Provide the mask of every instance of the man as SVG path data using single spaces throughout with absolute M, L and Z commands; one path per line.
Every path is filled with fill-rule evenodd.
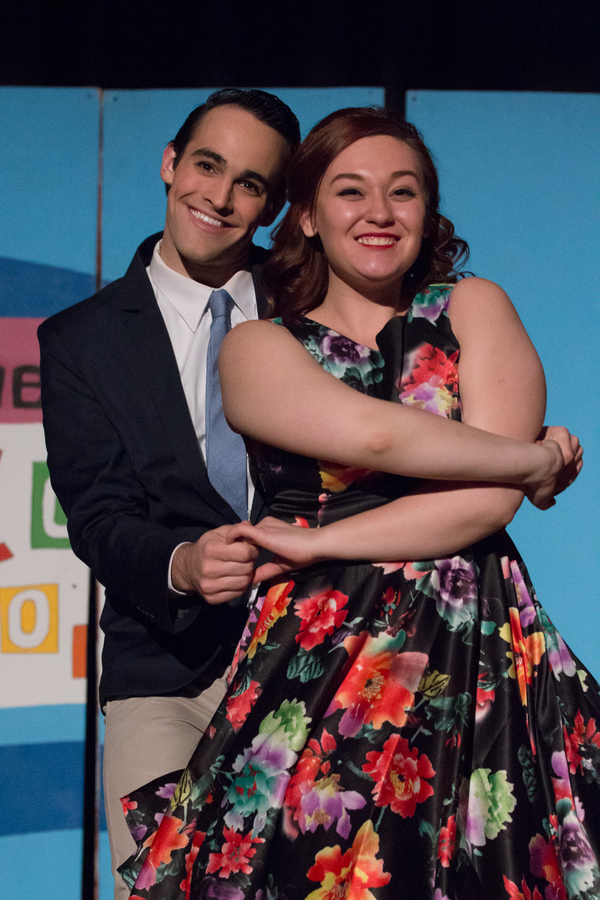
M 115 869 L 136 849 L 124 821 L 120 798 L 151 779 L 185 765 L 225 691 L 223 678 L 245 619 L 243 606 L 225 603 L 244 594 L 252 580 L 256 550 L 245 543 L 226 544 L 227 531 L 241 517 L 249 517 L 245 456 L 212 449 L 208 463 L 222 463 L 218 485 L 207 471 L 207 431 L 225 426 L 221 408 L 212 408 L 213 325 L 219 321 L 214 299 L 225 288 L 231 325 L 266 312 L 256 272 L 264 253 L 251 244 L 257 226 L 271 224 L 284 203 L 284 168 L 299 139 L 298 119 L 278 98 L 261 91 L 224 90 L 214 94 L 188 118 L 163 155 L 161 176 L 168 189 L 165 232 L 142 243 L 125 276 L 90 298 L 48 319 L 39 328 L 44 423 L 52 485 L 67 515 L 71 546 L 106 588 L 106 603 L 100 621 L 105 634 L 100 701 L 106 716 L 104 784 L 116 899 L 130 895 Z

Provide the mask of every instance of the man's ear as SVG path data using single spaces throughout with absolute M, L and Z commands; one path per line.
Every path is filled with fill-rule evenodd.
M 176 155 L 172 142 L 170 142 L 167 146 L 163 154 L 162 162 L 160 172 L 161 177 L 164 183 L 168 186 L 172 184 L 174 173 L 174 162 Z
M 301 227 L 304 234 L 307 238 L 315 237 L 317 233 L 312 220 L 312 210 L 307 210 L 301 214 L 299 221 Z

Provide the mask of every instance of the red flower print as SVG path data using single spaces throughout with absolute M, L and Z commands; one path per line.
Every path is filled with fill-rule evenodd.
M 322 643 L 326 635 L 331 635 L 342 623 L 346 617 L 348 611 L 344 609 L 349 597 L 336 590 L 329 589 L 313 596 L 295 601 L 296 615 L 302 620 L 296 640 L 304 650 L 309 650 Z
M 205 832 L 197 831 L 194 835 L 190 851 L 185 858 L 186 877 L 180 884 L 180 889 L 185 892 L 185 900 L 190 900 L 191 876 L 195 860 L 206 836 Z
M 289 782 L 286 792 L 284 804 L 284 828 L 289 837 L 293 838 L 297 837 L 299 830 L 296 824 L 300 818 L 302 797 L 310 790 L 319 777 L 328 775 L 331 768 L 329 758 L 337 747 L 336 741 L 324 727 L 320 743 L 315 738 L 311 739 L 297 762 L 294 773 Z
M 503 876 L 505 888 L 509 897 L 515 900 L 543 900 L 542 896 L 536 886 L 533 893 L 533 895 L 523 878 L 521 885 L 522 891 L 520 891 L 518 886 L 511 881 L 505 876 Z
M 574 730 L 570 733 L 564 728 L 565 747 L 570 771 L 573 775 L 579 769 L 584 775 L 584 759 L 589 760 L 594 752 L 594 748 L 600 748 L 600 738 L 594 718 L 590 718 L 586 725 L 579 709 L 574 722 Z
M 147 839 L 143 846 L 149 846 L 150 850 L 146 859 L 156 870 L 161 863 L 168 864 L 171 860 L 171 855 L 174 850 L 186 847 L 189 842 L 189 836 L 182 834 L 177 830 L 183 825 L 183 820 L 165 813 L 157 831 Z
M 479 721 L 485 717 L 491 708 L 495 698 L 495 689 L 488 690 L 478 686 L 476 696 L 476 720 Z
M 247 656 L 253 659 L 259 644 L 265 644 L 269 630 L 279 618 L 287 614 L 287 607 L 289 603 L 288 596 L 295 583 L 291 582 L 277 584 L 271 587 L 268 591 L 262 606 L 260 615 L 247 651 Z
M 552 900 L 568 900 L 562 877 L 556 852 L 552 841 L 547 842 L 541 834 L 537 834 L 529 841 L 530 863 L 530 871 L 538 878 L 543 877 L 551 885 L 553 890 L 551 894 Z
M 220 853 L 211 853 L 206 871 L 209 875 L 218 871 L 221 878 L 228 878 L 230 874 L 241 872 L 245 874 L 250 874 L 252 869 L 248 862 L 256 854 L 256 849 L 252 847 L 252 843 L 264 843 L 263 838 L 252 838 L 252 830 L 245 836 L 225 826 L 223 833 L 225 840 Z
M 459 351 L 455 351 L 449 357 L 440 349 L 428 344 L 424 344 L 414 352 L 411 361 L 412 367 L 409 375 L 404 377 L 403 381 L 405 386 L 411 384 L 419 384 L 431 381 L 432 377 L 444 381 L 450 386 L 456 389 L 458 385 L 458 373 L 456 367 Z
M 458 374 L 456 365 L 460 351 L 456 351 L 448 357 L 441 349 L 425 344 L 407 357 L 408 373 L 405 368 L 402 379 L 397 385 L 401 402 L 439 414 L 449 416 L 453 410 L 458 408 Z
M 538 665 L 545 651 L 545 640 L 543 632 L 535 632 L 524 638 L 518 609 L 511 607 L 509 611 L 510 615 L 510 624 L 506 623 L 500 630 L 500 634 L 503 639 L 512 644 L 512 650 L 506 654 L 514 661 L 507 674 L 512 678 L 516 676 L 523 706 L 527 706 L 527 686 L 532 683 L 534 672 L 534 667 Z
M 379 850 L 379 838 L 374 829 L 371 821 L 366 821 L 360 828 L 351 847 L 343 855 L 339 845 L 325 848 L 317 853 L 314 864 L 307 873 L 309 879 L 319 882 L 322 886 L 309 894 L 306 900 L 338 900 L 343 897 L 352 900 L 376 900 L 375 895 L 368 889 L 380 887 L 389 883 L 391 875 L 383 871 L 383 861 L 376 858 Z
M 186 847 L 189 842 L 189 835 L 185 833 L 179 833 L 178 829 L 184 822 L 179 818 L 165 814 L 162 818 L 159 828 L 145 842 L 143 846 L 150 848 L 136 880 L 135 887 L 139 889 L 148 889 L 156 883 L 156 872 L 161 864 L 167 864 L 171 862 L 171 855 L 174 850 Z
M 423 802 L 434 793 L 433 787 L 424 779 L 433 777 L 435 772 L 426 754 L 419 755 L 416 747 L 409 751 L 408 741 L 396 734 L 391 736 L 386 742 L 382 752 L 374 751 L 367 753 L 366 757 L 369 762 L 362 767 L 364 772 L 372 777 L 376 783 L 373 793 L 378 807 L 388 806 L 404 818 L 414 816 L 417 803 Z
M 449 867 L 451 861 L 454 855 L 455 849 L 456 825 L 456 820 L 454 814 L 448 818 L 447 825 L 441 827 L 438 842 L 438 857 L 443 867 Z
M 237 731 L 244 723 L 256 700 L 262 691 L 259 682 L 252 680 L 248 688 L 239 694 L 231 697 L 227 704 L 226 718 L 231 723 L 234 730 Z
M 129 796 L 121 797 L 121 802 L 124 816 L 127 817 L 128 811 L 133 810 L 137 808 L 137 802 L 129 800 Z
M 355 658 L 347 675 L 335 696 L 332 706 L 346 709 L 339 726 L 340 734 L 353 737 L 364 724 L 371 724 L 376 729 L 380 729 L 385 721 L 399 727 L 405 724 L 408 710 L 412 707 L 415 691 L 419 684 L 428 659 L 425 654 L 414 652 L 399 653 L 395 650 L 374 652 L 378 639 L 367 638 L 361 651 Z M 364 639 L 363 634 L 345 639 L 344 645 L 351 657 L 355 646 L 359 646 Z

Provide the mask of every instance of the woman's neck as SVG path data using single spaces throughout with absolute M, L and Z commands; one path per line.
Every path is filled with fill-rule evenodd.
M 405 314 L 409 304 L 403 302 L 399 286 L 394 286 L 393 290 L 381 291 L 367 296 L 343 283 L 331 282 L 322 304 L 309 312 L 308 317 L 357 342 L 375 349 L 377 348 L 376 337 L 391 318 Z

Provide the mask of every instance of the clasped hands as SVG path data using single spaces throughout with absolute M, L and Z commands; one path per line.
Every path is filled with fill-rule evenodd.
M 302 528 L 271 517 L 267 517 L 255 526 L 246 521 L 231 525 L 225 525 L 205 533 L 198 541 L 180 546 L 174 554 L 171 573 L 173 585 L 177 590 L 198 593 L 210 604 L 221 604 L 232 600 L 243 594 L 254 584 L 330 558 L 324 551 L 323 529 Z M 546 479 L 543 485 L 530 485 L 524 492 L 537 508 L 546 509 L 555 504 L 554 497 L 571 485 L 581 471 L 583 450 L 578 439 L 561 426 L 544 426 L 536 442 L 558 445 L 563 462 L 551 479 Z M 255 563 L 261 548 L 273 553 L 273 559 L 257 567 Z

